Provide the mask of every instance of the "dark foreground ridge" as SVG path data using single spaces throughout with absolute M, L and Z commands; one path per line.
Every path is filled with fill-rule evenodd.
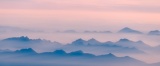
M 77 51 L 68 53 L 63 50 L 57 50 L 53 52 L 49 52 L 39 53 L 35 52 L 33 49 L 29 48 L 27 49 L 23 49 L 15 51 L 5 52 L 0 52 L 0 66 L 38 66 L 36 65 L 41 66 L 152 66 L 148 64 L 147 64 L 141 61 L 135 59 L 128 56 L 124 57 L 118 57 L 111 53 L 104 55 L 95 56 L 95 55 L 87 53 L 85 53 L 81 51 Z M 151 65 L 153 66 L 153 65 L 156 66 L 155 64 Z

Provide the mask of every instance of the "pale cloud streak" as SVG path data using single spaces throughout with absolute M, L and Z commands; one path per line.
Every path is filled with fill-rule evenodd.
M 134 28 L 136 26 L 143 26 L 147 28 L 148 24 L 150 26 L 155 26 L 149 28 L 157 28 L 158 25 L 160 21 L 158 17 L 160 17 L 160 7 L 159 0 L 86 0 L 37 0 L 0 0 L 0 17 L 1 25 L 17 26 L 24 27 L 28 27 L 37 28 L 65 29 L 74 29 L 72 28 L 79 29 L 86 29 L 84 28 L 93 29 L 105 29 L 109 27 L 114 27 L 111 25 L 117 26 L 121 28 L 123 27 L 130 26 Z
M 153 1 L 149 0 L 86 0 L 88 1 L 84 0 L 25 0 L 21 1 L 17 0 L 13 1 L 7 0 L 6 1 L 2 0 L 1 3 L 1 8 L 18 9 L 42 9 L 57 10 L 57 9 L 60 10 L 90 10 L 95 11 L 99 10 L 102 11 L 107 11 L 107 10 L 111 11 L 115 10 L 114 11 L 136 11 L 153 12 L 160 12 L 160 7 L 159 3 L 160 1 L 156 0 L 151 0 Z

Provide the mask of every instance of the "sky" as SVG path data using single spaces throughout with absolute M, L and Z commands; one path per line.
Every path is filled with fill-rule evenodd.
M 72 29 L 77 30 L 111 30 L 115 31 L 121 29 L 119 28 L 128 27 L 144 31 L 154 30 L 155 29 L 159 29 L 160 27 L 160 18 L 159 20 L 160 14 L 160 1 L 158 0 L 0 0 L 0 25 L 5 26 L 13 26 L 27 28 L 31 29 L 52 30 L 68 30 Z

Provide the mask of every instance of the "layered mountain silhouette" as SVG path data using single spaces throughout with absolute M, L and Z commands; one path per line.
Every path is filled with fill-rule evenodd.
M 13 33 L 18 32 L 25 33 L 23 32 L 27 33 L 25 32 L 32 33 L 38 33 L 36 32 L 40 33 L 43 33 L 47 31 L 37 30 L 35 30 L 22 28 L 9 26 L 0 26 L 0 34 L 9 33 Z M 100 33 L 109 34 L 114 32 L 110 31 L 100 31 L 96 30 L 94 31 L 90 30 L 86 30 L 81 32 L 82 31 L 70 30 L 58 31 L 60 30 L 54 32 L 61 33 Z M 122 29 L 118 31 L 118 33 L 122 33 L 135 34 L 145 34 L 143 32 L 133 29 L 132 29 L 128 27 L 126 27 L 122 28 Z M 160 30 L 153 30 L 149 32 L 148 31 L 148 35 L 157 35 L 155 36 L 160 35 Z
M 71 43 L 66 45 L 62 45 L 61 43 L 48 41 L 49 40 L 35 39 L 31 39 L 26 36 L 23 36 L 19 37 L 13 37 L 4 39 L 0 41 L 0 49 L 1 47 L 0 54 L 0 66 L 47 66 L 78 66 L 76 65 L 83 66 L 118 66 L 116 65 L 125 66 L 159 66 L 159 63 L 151 64 L 147 64 L 141 61 L 137 60 L 133 58 L 129 57 L 131 55 L 142 54 L 146 55 L 146 49 L 152 51 L 152 52 L 155 51 L 156 53 L 160 53 L 158 51 L 160 50 L 159 48 L 160 46 L 152 47 L 151 47 L 143 42 L 144 41 L 134 41 L 124 38 L 125 39 L 121 39 L 115 42 L 110 41 L 106 42 L 101 42 L 93 38 L 89 39 L 90 40 L 78 39 L 76 40 Z M 116 56 L 113 54 L 124 55 L 129 55 L 129 56 L 121 57 Z M 27 49 L 22 49 L 24 48 L 29 48 Z M 57 50 L 57 49 L 61 49 L 62 50 Z M 21 50 L 16 50 L 19 49 Z
M 143 34 L 143 33 L 137 30 L 132 29 L 127 27 L 124 28 L 117 32 L 120 33 L 124 33 L 137 34 Z
M 29 48 L 27 49 L 16 50 L 15 53 L 19 53 L 24 54 L 22 53 L 29 54 L 35 54 L 37 52 L 35 51 L 31 48 Z
M 63 50 L 56 50 L 53 52 L 36 53 L 33 49 L 29 48 L 27 49 L 23 49 L 11 52 L 0 52 L 0 65 L 5 66 L 11 66 L 9 65 L 15 66 L 19 65 L 28 66 L 37 65 L 44 66 L 48 65 L 46 66 L 55 66 L 53 65 L 60 66 L 76 66 L 74 65 L 83 66 L 107 66 L 105 65 L 114 66 L 120 65 L 123 66 L 142 66 L 149 65 L 141 61 L 135 59 L 128 56 L 122 57 L 118 57 L 111 53 L 103 55 L 101 55 L 97 56 L 92 54 L 81 52 L 83 51 L 76 51 L 68 53 Z M 7 60 L 6 60 L 6 56 L 10 58 Z
M 78 39 L 72 42 L 73 45 L 98 45 L 102 43 L 93 38 L 87 41 L 84 40 L 80 38 L 81 39 Z
M 31 40 L 26 36 L 27 37 L 23 36 L 20 36 L 22 37 L 16 37 L 8 38 L 1 41 L 10 41 L 17 42 L 15 41 L 23 42 L 27 42 Z
M 133 47 L 142 49 L 145 48 L 150 48 L 152 47 L 146 44 L 142 41 L 132 41 L 128 39 L 124 38 L 125 39 L 121 39 L 118 41 L 114 43 L 117 45 L 119 45 L 125 47 Z
M 62 49 L 69 51 L 83 50 L 83 51 L 87 52 L 94 53 L 96 54 L 97 52 L 101 54 L 106 53 L 123 53 L 121 54 L 126 53 L 136 53 L 134 54 L 141 53 L 146 53 L 144 52 L 143 51 L 138 49 L 140 47 L 136 47 L 139 46 L 144 45 L 145 47 L 145 44 L 144 43 L 139 41 L 140 42 L 132 42 L 128 40 L 128 43 L 127 41 L 123 41 L 122 38 L 120 41 L 116 42 L 103 42 L 105 43 L 100 42 L 93 38 L 89 40 L 86 40 L 88 41 L 82 39 L 78 39 L 74 41 L 70 44 L 63 46 Z M 126 47 L 125 45 L 126 43 Z
M 78 39 L 72 42 L 71 44 L 63 45 L 61 43 L 48 41 L 49 40 L 35 39 L 29 39 L 28 37 L 22 36 L 20 37 L 14 37 L 5 39 L 0 41 L 1 47 L 1 49 L 8 49 L 13 50 L 25 48 L 33 48 L 35 50 L 40 52 L 51 51 L 58 49 L 63 49 L 69 51 L 73 51 L 82 50 L 89 53 L 95 53 L 97 52 L 102 54 L 103 53 L 136 53 L 134 54 L 139 53 L 146 53 L 143 51 L 141 51 L 145 48 L 150 48 L 150 46 L 149 46 L 143 42 L 141 41 L 136 41 L 136 42 L 126 39 L 120 39 L 119 41 L 115 42 L 107 41 L 109 42 L 100 42 L 97 40 L 93 38 L 88 40 Z
M 13 37 L 2 40 L 0 42 L 1 47 L 0 48 L 2 49 L 6 49 L 15 50 L 25 48 L 32 48 L 38 51 L 51 51 L 61 46 L 61 44 L 57 42 L 52 42 L 47 40 L 37 39 L 30 39 L 26 36 L 22 36 L 20 37 Z M 40 50 L 41 49 L 43 50 Z
M 160 31 L 158 30 L 153 30 L 155 31 L 151 31 L 147 34 L 150 35 L 156 35 L 156 36 L 160 35 Z

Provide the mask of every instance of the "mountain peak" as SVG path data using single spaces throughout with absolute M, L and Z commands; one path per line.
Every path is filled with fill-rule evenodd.
M 14 52 L 23 53 L 36 53 L 32 48 L 28 48 L 26 49 L 21 49 Z
M 98 41 L 96 39 L 92 38 L 87 41 Z
M 77 51 L 69 53 L 71 55 L 76 55 L 77 56 L 85 54 L 82 52 L 84 51 L 78 50 L 80 51 Z
M 65 54 L 67 53 L 63 50 L 56 50 L 52 53 L 59 54 Z
M 75 41 L 86 41 L 81 38 L 80 38 Z
M 142 34 L 142 32 L 136 30 L 126 27 L 122 29 L 118 32 L 121 33 L 133 33 L 138 34 Z
M 19 37 L 14 37 L 5 39 L 3 40 L 15 41 L 13 40 L 20 41 L 29 41 L 30 39 L 26 36 L 23 36 Z
M 108 57 L 113 58 L 111 57 L 116 57 L 114 54 L 110 53 L 108 54 L 99 56 L 102 57 Z
M 89 39 L 88 42 L 96 42 L 96 43 L 100 41 L 95 40 L 97 39 L 91 38 L 93 39 Z
M 126 27 L 120 30 L 121 31 L 132 31 L 134 30 L 128 27 Z
M 80 38 L 81 39 L 78 39 L 72 42 L 72 44 L 77 45 L 83 45 L 86 41 Z
M 116 57 L 114 54 L 110 53 L 106 56 L 115 57 Z
M 127 30 L 132 30 L 132 29 L 128 27 L 125 27 L 122 29 Z
M 125 38 L 121 39 L 117 42 L 130 42 L 130 40 Z
M 142 44 L 146 44 L 142 41 L 141 40 L 137 41 L 137 43 Z
M 72 53 L 80 53 L 80 54 L 84 52 L 80 50 L 79 51 L 71 52 Z
M 87 42 L 87 44 L 90 44 L 95 45 L 100 44 L 100 42 L 93 38 L 91 40 L 90 38 Z

